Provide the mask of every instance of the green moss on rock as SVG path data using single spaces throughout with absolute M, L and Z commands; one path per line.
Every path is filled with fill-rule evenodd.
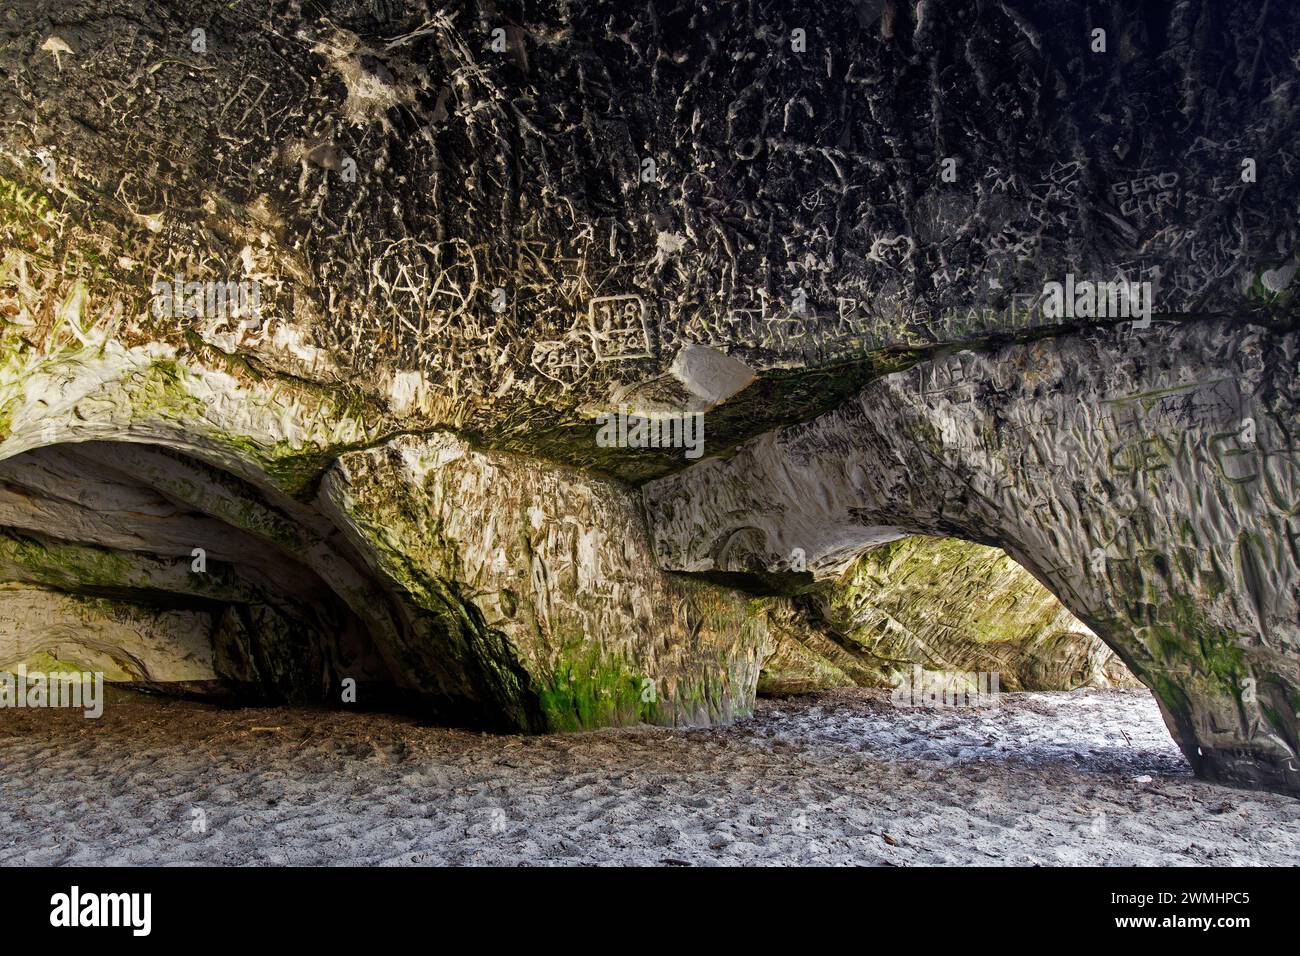
M 633 672 L 624 662 L 607 660 L 599 647 L 581 641 L 561 649 L 558 663 L 553 667 L 546 682 L 538 690 L 539 701 L 549 729 L 555 731 L 577 731 L 655 721 L 657 691 L 648 677 Z

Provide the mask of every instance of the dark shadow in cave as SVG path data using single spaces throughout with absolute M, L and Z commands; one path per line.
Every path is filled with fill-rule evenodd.
M 55 662 L 103 672 L 111 683 L 140 690 L 241 704 L 329 704 L 416 712 L 455 724 L 465 717 L 426 695 L 403 685 L 378 636 L 400 625 L 401 609 L 368 574 L 362 558 L 328 518 L 311 507 L 161 446 L 92 441 L 38 448 L 0 462 L 0 617 L 6 625 L 0 641 L 0 668 L 11 670 L 22 661 Z M 345 701 L 345 681 L 355 681 L 355 694 Z

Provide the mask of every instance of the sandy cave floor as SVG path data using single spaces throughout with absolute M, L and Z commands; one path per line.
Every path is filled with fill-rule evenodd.
M 1195 782 L 1146 691 L 1006 694 L 999 708 L 950 710 L 896 709 L 885 691 L 858 690 L 760 702 L 755 717 L 728 728 L 689 730 L 642 728 L 545 737 L 502 737 L 427 726 L 406 717 L 300 709 L 223 710 L 197 703 L 148 700 L 110 705 L 98 722 L 69 711 L 0 711 L 0 863 L 9 864 L 718 864 L 1300 864 L 1300 800 Z

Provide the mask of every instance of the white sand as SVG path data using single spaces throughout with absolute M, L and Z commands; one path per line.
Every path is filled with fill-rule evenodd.
M 882 691 L 846 691 L 760 704 L 756 717 L 729 728 L 677 731 L 649 728 L 547 737 L 498 737 L 427 727 L 406 718 L 293 709 L 221 710 L 190 702 L 112 704 L 98 722 L 65 712 L 0 711 L 0 863 L 451 864 L 1290 864 L 1300 863 L 1300 801 L 1195 782 L 1146 691 L 1013 694 L 995 710 L 898 710 Z M 205 816 L 206 832 L 193 832 L 196 808 Z

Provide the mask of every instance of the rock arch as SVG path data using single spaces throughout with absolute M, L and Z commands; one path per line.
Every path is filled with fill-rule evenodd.
M 656 566 L 637 492 L 623 485 L 508 454 L 477 451 L 451 433 L 404 434 L 351 417 L 332 394 L 281 381 L 270 385 L 159 347 L 127 349 L 111 344 L 38 362 L 0 382 L 9 428 L 0 450 L 0 580 L 22 590 L 8 595 L 14 618 L 42 592 L 47 622 L 68 649 L 64 619 L 87 620 L 97 600 L 132 618 L 113 632 L 120 640 L 82 641 L 79 651 L 137 681 L 185 689 L 208 678 L 232 679 L 271 699 L 318 700 L 348 675 L 373 684 L 437 719 L 511 731 L 582 729 L 643 721 L 674 725 L 724 722 L 749 711 L 767 638 L 764 608 L 745 595 L 663 574 Z M 271 672 L 251 667 L 249 608 L 272 633 Z M 216 614 L 206 626 L 215 640 L 166 644 L 195 614 Z M 42 635 L 17 636 L 7 655 L 42 651 Z M 210 573 L 191 574 L 191 548 L 206 547 Z M 249 651 L 239 666 L 216 667 L 221 648 Z M 126 646 L 145 640 L 155 668 Z M 155 621 L 158 608 L 192 617 Z
M 529 727 L 518 690 L 498 686 L 518 669 L 508 657 L 485 663 L 494 646 L 467 615 L 459 622 L 446 608 L 455 604 L 455 593 L 429 594 L 423 605 L 411 601 L 370 570 L 363 552 L 334 520 L 320 496 L 300 501 L 155 443 L 93 440 L 39 447 L 0 461 L 0 614 L 7 618 L 0 663 L 10 666 L 35 654 L 82 661 L 109 678 L 159 690 L 279 702 L 318 703 L 343 700 L 343 682 L 350 679 L 363 706 L 412 706 L 441 720 L 507 728 Z M 458 644 L 474 641 L 468 653 L 455 654 Z
M 669 569 L 760 580 L 789 570 L 795 548 L 815 574 L 828 574 L 871 545 L 908 533 L 953 536 L 1004 548 L 1110 645 L 1157 697 L 1170 729 L 1197 773 L 1222 782 L 1300 791 L 1298 716 L 1300 709 L 1300 570 L 1296 433 L 1298 336 L 1294 333 L 1212 319 L 1093 329 L 1044 341 L 948 354 L 874 381 L 843 407 L 808 422 L 762 435 L 732 453 L 647 485 L 644 494 L 660 560 Z M 740 555 L 734 546 L 741 528 L 751 549 Z

